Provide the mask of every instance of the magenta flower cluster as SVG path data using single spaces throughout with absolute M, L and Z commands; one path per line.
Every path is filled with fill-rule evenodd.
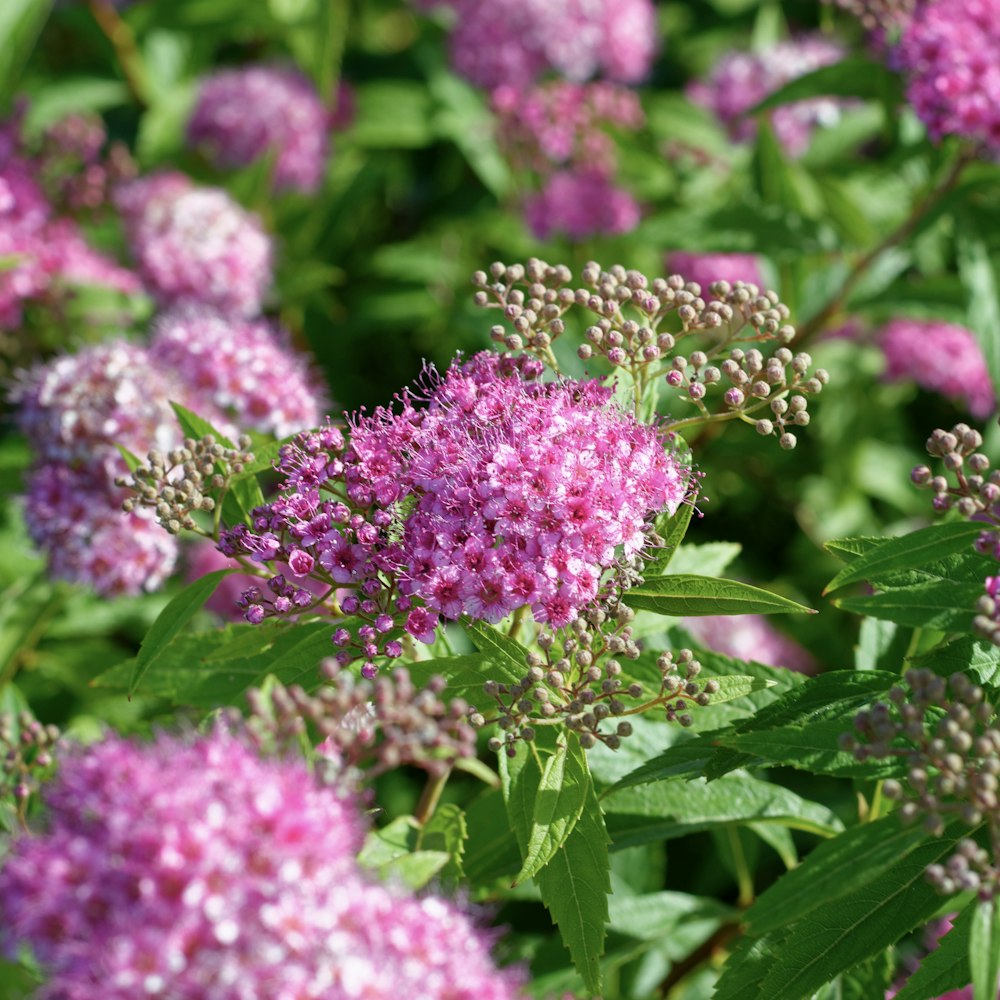
M 258 315 L 272 280 L 272 244 L 257 218 L 246 211 L 221 189 L 199 187 L 181 173 L 169 172 L 147 176 L 120 187 L 116 197 L 132 253 L 147 287 L 162 306 L 200 303 L 248 317 Z
M 549 239 L 554 233 L 561 233 L 576 243 L 595 236 L 610 236 L 631 232 L 639 223 L 641 215 L 639 205 L 629 192 L 619 187 L 602 170 L 558 170 L 546 178 L 540 191 L 526 199 L 524 206 L 525 218 L 533 234 L 540 239 Z
M 822 67 L 840 61 L 846 53 L 840 44 L 821 36 L 805 35 L 767 47 L 762 53 L 735 51 L 723 55 L 707 79 L 691 84 L 687 92 L 690 99 L 712 111 L 736 142 L 750 141 L 756 133 L 756 123 L 746 113 L 769 95 L 790 81 Z M 814 98 L 780 106 L 771 112 L 771 121 L 776 137 L 789 155 L 798 156 L 806 151 L 814 128 L 835 124 L 839 119 L 845 102 L 832 98 Z
M 490 956 L 492 938 L 451 902 L 434 896 L 417 897 L 368 877 L 355 862 L 363 832 L 356 803 L 319 784 L 301 761 L 261 761 L 238 739 L 220 733 L 188 741 L 163 735 L 143 746 L 112 737 L 67 755 L 46 794 L 50 820 L 46 833 L 18 837 L 0 872 L 0 940 L 9 954 L 26 943 L 51 977 L 40 995 L 51 1000 L 133 1000 L 137 996 L 189 1000 L 247 1000 L 327 1000 L 354 997 L 384 1000 L 404 994 L 436 1000 L 514 1000 L 523 981 L 519 970 L 497 971 Z
M 931 0 L 918 6 L 904 27 L 899 43 L 892 55 L 894 64 L 909 76 L 907 98 L 935 141 L 953 134 L 984 148 L 993 157 L 1000 156 L 1000 0 Z
M 349 446 L 335 427 L 320 430 L 283 449 L 278 468 L 286 475 L 283 498 L 255 512 L 252 527 L 239 526 L 224 534 L 220 546 L 226 555 L 244 555 L 263 563 L 286 562 L 294 577 L 317 576 L 333 587 L 350 587 L 359 593 L 340 600 L 340 609 L 365 621 L 356 635 L 344 626 L 333 634 L 341 663 L 362 655 L 367 673 L 375 672 L 374 657 L 399 655 L 400 644 L 386 635 L 401 624 L 415 638 L 431 642 L 441 615 L 452 620 L 463 614 L 492 622 L 529 605 L 536 619 L 562 627 L 598 595 L 609 569 L 643 549 L 646 523 L 659 511 L 674 512 L 685 497 L 690 473 L 654 428 L 640 423 L 614 406 L 610 390 L 596 381 L 540 383 L 541 363 L 526 357 L 500 356 L 484 352 L 465 364 L 455 363 L 442 377 L 430 368 L 422 383 L 423 400 L 404 392 L 397 412 L 385 407 L 354 419 Z M 272 598 L 259 592 L 246 594 L 247 619 L 260 622 L 267 614 L 288 614 L 313 601 L 313 595 L 281 573 L 271 583 Z
M 525 85 L 550 72 L 578 82 L 597 75 L 621 82 L 637 82 L 647 77 L 659 42 L 655 10 L 651 0 L 497 0 L 488 4 L 477 0 L 450 0 L 456 19 L 451 39 L 451 59 L 457 72 L 479 86 L 493 88 L 504 84 Z
M 818 668 L 816 661 L 807 650 L 794 640 L 780 632 L 762 615 L 741 615 L 737 616 L 703 616 L 687 618 L 683 621 L 684 629 L 705 648 L 736 658 L 789 669 L 804 673 L 814 673 Z
M 304 356 L 292 351 L 287 332 L 266 320 L 228 316 L 197 305 L 167 311 L 154 322 L 149 349 L 151 362 L 158 368 L 172 370 L 195 398 L 209 406 L 206 419 L 220 414 L 223 418 L 216 426 L 233 439 L 242 431 L 253 430 L 281 438 L 318 424 L 329 407 L 326 390 Z
M 981 419 L 990 415 L 996 408 L 996 399 L 983 354 L 974 333 L 964 327 L 936 320 L 898 318 L 885 325 L 877 334 L 877 341 L 886 358 L 885 378 L 892 380 L 911 379 L 924 389 L 941 394 L 961 404 L 974 416 Z
M 261 65 L 220 71 L 202 80 L 195 108 L 187 126 L 187 143 L 203 152 L 218 168 L 245 167 L 266 155 L 274 156 L 273 182 L 276 189 L 314 193 L 321 183 L 329 152 L 330 116 L 311 81 L 293 67 Z
M 730 253 L 694 253 L 679 251 L 671 251 L 665 257 L 665 266 L 668 274 L 680 274 L 689 282 L 694 282 L 701 286 L 703 296 L 707 296 L 710 285 L 718 281 L 725 281 L 731 284 L 738 282 L 753 284 L 762 289 L 768 286 L 760 272 L 759 258 L 752 254 Z
M 76 223 L 71 218 L 58 218 L 38 182 L 39 166 L 21 150 L 20 122 L 16 118 L 0 126 L 0 260 L 0 329 L 16 330 L 21 326 L 25 302 L 59 298 L 69 286 L 98 285 L 133 294 L 141 289 L 138 278 L 89 246 Z

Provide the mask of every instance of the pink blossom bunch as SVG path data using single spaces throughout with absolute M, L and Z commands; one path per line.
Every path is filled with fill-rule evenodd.
M 555 171 L 544 181 L 541 191 L 526 198 L 523 212 L 531 230 L 538 239 L 548 239 L 555 233 L 561 233 L 573 241 L 581 241 L 596 236 L 617 235 L 633 231 L 640 221 L 640 208 L 633 196 L 627 191 L 617 186 L 602 170 L 577 169 Z
M 202 81 L 194 111 L 187 125 L 187 140 L 190 145 L 203 151 L 216 166 L 226 168 L 246 166 L 269 154 L 275 157 L 273 179 L 275 189 L 314 192 L 320 185 L 328 158 L 330 119 L 328 112 L 311 81 L 295 68 L 282 66 L 253 66 L 216 72 Z
M 163 735 L 145 746 L 110 737 L 90 747 L 67 753 L 45 795 L 49 816 L 47 832 L 17 837 L 0 873 L 0 939 L 8 952 L 29 944 L 51 978 L 39 994 L 46 998 L 133 1000 L 138 996 L 193 1000 L 267 997 L 273 1000 L 388 999 L 403 992 L 433 1000 L 507 1000 L 519 995 L 520 971 L 497 971 L 490 957 L 491 938 L 450 902 L 432 895 L 420 898 L 367 877 L 354 860 L 363 834 L 357 803 L 320 784 L 300 760 L 261 760 L 240 740 L 220 733 L 186 740 Z
M 136 263 L 150 291 L 163 306 L 196 302 L 245 316 L 257 316 L 272 279 L 272 244 L 257 218 L 244 210 L 224 190 L 197 186 L 181 173 L 169 172 L 138 179 L 120 187 L 116 199 Z
M 410 495 L 418 500 L 403 525 L 403 543 L 406 565 L 400 589 L 449 619 L 463 614 L 493 622 L 528 604 L 537 619 L 562 627 L 598 595 L 604 573 L 615 564 L 618 549 L 632 557 L 645 545 L 644 525 L 657 511 L 675 511 L 685 495 L 689 472 L 665 446 L 655 428 L 639 424 L 611 403 L 611 391 L 596 380 L 542 384 L 532 361 L 511 368 L 510 360 L 483 352 L 464 365 L 454 364 L 442 378 L 431 376 L 426 408 L 417 410 L 407 395 L 398 414 L 384 409 L 355 422 L 349 451 L 348 494 L 358 499 L 369 496 L 386 505 Z
M 89 246 L 75 222 L 66 218 L 57 218 L 36 179 L 39 167 L 20 151 L 19 124 L 16 120 L 5 124 L 0 142 L 0 256 L 5 262 L 0 271 L 0 329 L 16 330 L 22 323 L 23 306 L 27 302 L 60 296 L 68 285 L 98 285 L 128 293 L 136 293 L 140 287 L 138 278 Z
M 940 394 L 963 404 L 971 415 L 981 419 L 990 415 L 996 408 L 996 399 L 982 351 L 974 334 L 964 327 L 935 320 L 898 318 L 885 325 L 876 336 L 886 359 L 885 378 L 892 380 L 911 379 L 923 388 Z
M 161 315 L 153 324 L 149 353 L 153 365 L 172 371 L 194 397 L 225 417 L 218 427 L 234 438 L 241 431 L 254 430 L 281 438 L 319 423 L 329 403 L 319 380 L 304 357 L 291 350 L 286 332 L 266 321 L 225 315 L 200 306 L 180 306 Z
M 817 663 L 808 651 L 792 639 L 777 631 L 764 615 L 741 615 L 737 616 L 698 616 L 684 619 L 683 626 L 690 635 L 706 648 L 732 657 L 790 669 L 801 673 L 814 673 L 817 669 Z
M 931 0 L 919 5 L 906 25 L 893 55 L 893 62 L 909 77 L 907 99 L 936 141 L 953 134 L 983 147 L 994 157 L 1000 155 L 1000 0 Z
M 759 260 L 755 255 L 736 253 L 692 253 L 680 251 L 672 251 L 665 256 L 665 264 L 668 274 L 682 274 L 686 281 L 698 283 L 701 287 L 703 295 L 707 295 L 711 284 L 718 281 L 724 281 L 733 284 L 739 281 L 756 285 L 762 289 L 767 285 L 760 272 Z
M 841 45 L 822 36 L 806 35 L 773 45 L 760 54 L 738 51 L 727 53 L 716 65 L 708 79 L 691 84 L 687 91 L 690 99 L 712 111 L 737 142 L 750 141 L 756 133 L 756 124 L 746 113 L 769 95 L 790 81 L 822 67 L 836 63 L 844 57 L 845 51 Z M 813 98 L 780 106 L 771 112 L 771 121 L 777 138 L 789 155 L 798 157 L 807 149 L 813 130 L 818 126 L 829 126 L 838 122 L 844 103 L 841 99 Z
M 550 72 L 579 82 L 598 74 L 625 83 L 636 83 L 648 76 L 658 41 L 655 9 L 650 0 L 499 0 L 490 4 L 475 0 L 451 0 L 457 18 L 451 39 L 452 62 L 457 72 L 479 86 L 492 88 L 507 84 L 523 86 Z

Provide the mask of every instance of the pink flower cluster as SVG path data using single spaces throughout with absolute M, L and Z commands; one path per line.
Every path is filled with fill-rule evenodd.
M 66 756 L 46 793 L 50 826 L 45 834 L 18 837 L 0 872 L 0 939 L 9 953 L 24 943 L 32 948 L 50 977 L 40 996 L 78 1000 L 133 1000 L 137 996 L 192 1000 L 246 1000 L 323 1000 L 356 997 L 384 1000 L 404 994 L 436 1000 L 514 1000 L 523 981 L 519 970 L 496 970 L 490 955 L 492 939 L 451 902 L 431 895 L 419 898 L 370 878 L 355 862 L 363 832 L 356 803 L 321 785 L 300 761 L 259 760 L 240 740 L 220 733 L 187 741 L 163 735 L 142 746 L 113 737 Z
M 248 320 L 238 316 L 227 316 L 200 306 L 179 307 L 163 314 L 153 323 L 149 354 L 154 366 L 171 370 L 191 394 L 225 419 L 215 425 L 233 439 L 247 428 L 281 438 L 319 424 L 329 405 L 325 390 L 305 357 L 292 351 L 285 331 L 264 320 Z
M 280 66 L 254 66 L 220 71 L 202 80 L 196 105 L 187 127 L 187 142 L 204 152 L 217 167 L 227 168 L 247 166 L 268 154 L 275 156 L 273 181 L 276 189 L 314 192 L 321 183 L 329 152 L 330 117 L 313 84 L 298 69 Z
M 550 72 L 579 82 L 598 74 L 626 83 L 641 81 L 648 75 L 658 44 L 656 13 L 651 0 L 497 0 L 488 4 L 478 0 L 450 0 L 457 18 L 451 39 L 452 62 L 457 72 L 479 86 L 492 88 L 505 84 L 523 86 Z
M 601 170 L 568 170 L 555 171 L 544 181 L 541 191 L 527 198 L 524 207 L 525 217 L 532 232 L 538 239 L 548 239 L 555 233 L 562 233 L 575 243 L 595 236 L 624 234 L 635 229 L 640 220 L 640 208 L 633 196 L 627 191 L 619 187 Z
M 996 399 L 983 354 L 975 335 L 964 327 L 935 320 L 900 318 L 890 322 L 878 332 L 877 340 L 886 358 L 885 377 L 891 380 L 911 379 L 924 389 L 939 393 L 964 405 L 970 414 L 981 419 L 990 415 L 996 408 Z
M 67 286 L 99 285 L 130 294 L 141 289 L 137 277 L 90 247 L 74 221 L 56 217 L 37 180 L 38 166 L 20 151 L 19 121 L 13 120 L 0 127 L 0 257 L 4 262 L 0 270 L 0 329 L 15 330 L 21 326 L 23 307 L 26 302 L 60 297 Z
M 734 141 L 750 141 L 756 133 L 756 124 L 746 113 L 766 97 L 790 81 L 824 66 L 836 63 L 844 57 L 845 51 L 841 45 L 822 36 L 807 35 L 773 45 L 761 54 L 736 51 L 726 54 L 716 65 L 708 79 L 689 85 L 687 93 L 691 100 L 711 110 L 727 129 Z M 830 98 L 815 98 L 780 106 L 771 112 L 771 121 L 776 137 L 790 156 L 799 156 L 807 150 L 814 127 L 834 125 L 839 119 L 844 101 Z
M 256 217 L 246 212 L 221 189 L 198 187 L 183 174 L 169 171 L 132 181 L 119 189 L 116 198 L 134 258 L 147 286 L 161 305 L 200 303 L 245 316 L 258 315 L 272 279 L 272 244 Z
M 919 5 L 905 26 L 893 56 L 894 64 L 909 76 L 907 97 L 917 114 L 925 123 L 932 138 L 938 140 L 947 135 L 956 135 L 982 146 L 994 157 L 1000 155 L 1000 0 L 934 0 Z
M 703 295 L 707 295 L 711 284 L 718 281 L 725 281 L 732 284 L 738 281 L 756 285 L 761 289 L 765 288 L 766 284 L 760 272 L 759 260 L 755 255 L 736 253 L 692 253 L 680 251 L 672 251 L 665 256 L 665 266 L 669 274 L 681 274 L 688 282 L 695 282 L 701 286 Z
M 699 643 L 708 649 L 739 659 L 748 660 L 809 674 L 816 672 L 818 664 L 808 651 L 792 639 L 777 631 L 764 615 L 740 615 L 736 616 L 701 616 L 683 619 L 683 627 Z
M 160 317 L 149 350 L 120 340 L 59 357 L 20 375 L 11 397 L 20 407 L 18 420 L 35 452 L 36 465 L 27 478 L 26 518 L 31 537 L 47 557 L 54 576 L 86 584 L 105 596 L 156 589 L 173 570 L 178 544 L 141 508 L 126 515 L 120 508 L 126 494 L 113 483 L 126 469 L 118 444 L 140 457 L 153 448 L 165 452 L 180 445 L 181 434 L 169 402 L 179 402 L 231 435 L 247 430 L 283 434 L 317 423 L 326 401 L 304 362 L 281 343 L 279 333 L 262 321 L 226 318 L 206 310 L 183 310 Z

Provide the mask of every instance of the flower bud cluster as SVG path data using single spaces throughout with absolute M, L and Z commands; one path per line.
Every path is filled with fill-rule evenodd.
M 491 336 L 511 351 L 526 350 L 556 367 L 550 344 L 567 329 L 566 315 L 573 307 L 597 317 L 584 331 L 584 341 L 576 352 L 583 361 L 599 358 L 632 376 L 639 394 L 660 375 L 707 420 L 713 416 L 704 402 L 710 393 L 722 393 L 716 419 L 738 417 L 764 435 L 774 435 L 784 449 L 796 447 L 795 429 L 809 424 L 808 396 L 820 393 L 830 377 L 823 368 L 811 373 L 812 357 L 781 346 L 769 357 L 756 348 L 745 350 L 733 344 L 747 341 L 789 343 L 796 330 L 787 322 L 789 311 L 774 292 L 746 282 L 713 281 L 704 297 L 701 286 L 678 275 L 651 280 L 641 273 L 615 265 L 605 272 L 596 262 L 587 263 L 582 272 L 582 287 L 573 288 L 570 269 L 533 258 L 526 265 L 494 263 L 488 272 L 474 273 L 475 303 L 482 308 L 500 309 L 512 330 L 501 324 L 492 327 Z M 693 334 L 710 334 L 711 342 L 686 354 L 679 353 L 680 340 Z
M 446 683 L 441 676 L 432 676 L 418 689 L 405 667 L 374 679 L 357 679 L 333 658 L 326 658 L 319 667 L 328 682 L 312 695 L 296 684 L 287 688 L 277 683 L 265 690 L 254 689 L 249 692 L 250 712 L 246 725 L 252 740 L 261 750 L 281 753 L 299 746 L 304 734 L 319 738 L 318 752 L 332 762 L 339 776 L 354 783 L 363 775 L 366 781 L 401 766 L 415 766 L 435 775 L 442 775 L 459 759 L 475 756 L 475 729 L 467 722 L 468 706 L 463 699 L 443 699 Z
M 633 732 L 632 723 L 625 717 L 661 708 L 667 720 L 686 727 L 692 725 L 691 707 L 707 705 L 719 688 L 718 681 L 697 682 L 701 667 L 689 649 L 662 653 L 656 660 L 661 682 L 654 686 L 629 679 L 625 661 L 637 661 L 641 654 L 633 633 L 634 610 L 618 601 L 617 597 L 594 603 L 564 629 L 540 631 L 536 641 L 541 653 L 531 652 L 526 657 L 528 671 L 513 685 L 488 680 L 483 691 L 496 707 L 496 712 L 488 717 L 476 707 L 470 708 L 470 720 L 477 728 L 496 722 L 502 734 L 489 739 L 490 750 L 515 755 L 517 740 L 533 741 L 539 726 L 562 724 L 576 732 L 585 750 L 600 742 L 614 750 Z M 622 590 L 642 580 L 623 572 L 617 581 Z
M 187 438 L 180 447 L 164 453 L 157 450 L 149 451 L 145 464 L 139 466 L 130 474 L 116 478 L 116 485 L 129 490 L 133 495 L 123 500 L 122 507 L 127 514 L 141 507 L 152 508 L 157 520 L 170 534 L 177 534 L 183 529 L 194 531 L 199 529 L 194 512 L 213 512 L 234 476 L 241 474 L 254 457 L 250 451 L 251 441 L 248 436 L 241 436 L 236 447 L 223 446 L 210 434 L 199 439 Z
M 18 813 L 23 818 L 28 800 L 33 792 L 54 773 L 55 761 L 53 750 L 61 735 L 57 726 L 40 724 L 29 712 L 18 713 L 2 712 L 0 716 L 0 793 L 13 795 Z
M 908 689 L 897 685 L 889 691 L 889 702 L 879 702 L 855 716 L 856 735 L 843 734 L 840 745 L 853 753 L 857 760 L 896 758 L 906 761 L 907 771 L 903 781 L 886 780 L 882 789 L 888 798 L 898 801 L 900 814 L 906 822 L 921 819 L 929 835 L 941 836 L 952 817 L 975 829 L 985 823 L 990 837 L 990 853 L 971 840 L 960 841 L 956 854 L 944 865 L 931 865 L 926 875 L 945 894 L 971 890 L 988 899 L 1000 893 L 1000 725 L 995 707 L 987 698 L 983 689 L 962 673 L 952 674 L 947 680 L 926 669 L 910 669 L 904 676 Z

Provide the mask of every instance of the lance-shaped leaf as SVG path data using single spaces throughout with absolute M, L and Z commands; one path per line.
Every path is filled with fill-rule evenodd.
M 868 98 L 883 100 L 890 95 L 896 105 L 902 100 L 901 85 L 897 74 L 891 72 L 883 65 L 862 56 L 852 56 L 834 64 L 824 66 L 795 78 L 770 94 L 746 113 L 754 114 L 786 104 L 811 98 L 836 96 Z
M 891 539 L 861 555 L 838 573 L 823 591 L 825 595 L 850 584 L 865 580 L 874 581 L 890 573 L 922 567 L 950 555 L 968 550 L 974 540 L 982 530 L 982 526 L 972 522 L 963 521 L 953 523 L 933 525 L 903 536 Z
M 836 606 L 845 610 L 916 628 L 934 629 L 939 631 L 973 633 L 974 605 L 983 592 L 982 584 L 960 583 L 944 580 L 942 581 L 895 589 L 874 595 L 850 597 L 834 601 Z
M 480 653 L 484 654 L 496 669 L 490 676 L 494 679 L 502 682 L 515 683 L 523 678 L 527 670 L 527 650 L 514 639 L 487 623 L 463 616 L 461 623 L 466 635 Z
M 645 582 L 627 593 L 624 599 L 631 607 L 677 617 L 713 615 L 768 614 L 777 613 L 815 613 L 815 611 L 788 599 L 753 586 L 736 581 L 690 574 L 646 578 Z

